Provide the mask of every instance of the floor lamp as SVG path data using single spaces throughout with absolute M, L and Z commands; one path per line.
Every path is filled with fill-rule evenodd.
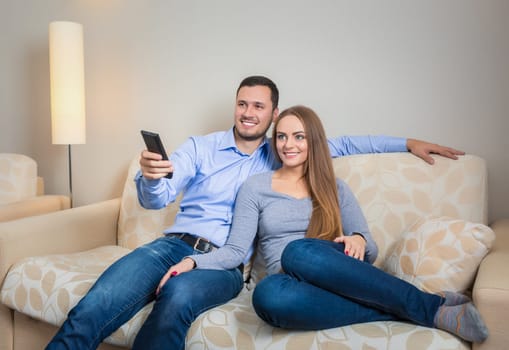
M 86 140 L 85 105 L 84 63 L 83 44 L 83 28 L 81 24 L 67 21 L 50 22 L 49 29 L 49 50 L 51 105 L 52 139 L 52 143 L 68 145 L 69 187 L 71 206 L 73 206 L 71 148 L 71 144 L 84 144 Z

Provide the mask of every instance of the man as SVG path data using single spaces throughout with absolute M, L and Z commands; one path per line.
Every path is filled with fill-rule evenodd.
M 96 348 L 100 342 L 128 320 L 145 305 L 155 300 L 153 309 L 141 328 L 133 345 L 133 349 L 184 349 L 187 331 L 192 322 L 201 312 L 226 302 L 236 296 L 243 287 L 241 267 L 230 270 L 195 270 L 168 279 L 163 277 L 170 267 L 189 255 L 204 253 L 224 244 L 229 233 L 236 193 L 243 182 L 248 176 L 279 167 L 264 135 L 278 114 L 278 89 L 269 78 L 254 76 L 243 79 L 237 91 L 233 129 L 191 138 L 171 154 L 169 161 L 162 161 L 160 155 L 146 151 L 141 152 L 140 170 L 135 179 L 140 203 L 147 209 L 160 209 L 174 201 L 179 193 L 184 192 L 174 225 L 165 230 L 165 236 L 136 249 L 110 266 L 100 277 L 84 298 L 70 312 L 67 319 L 49 345 L 47 349 L 85 349 Z M 328 140 L 332 157 L 360 153 L 409 151 L 430 162 L 429 153 L 436 153 L 452 158 L 463 152 L 418 140 L 389 137 L 344 137 Z M 174 172 L 172 179 L 163 178 L 170 172 Z

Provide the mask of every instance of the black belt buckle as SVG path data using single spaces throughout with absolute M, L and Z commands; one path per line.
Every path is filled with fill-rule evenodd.
M 202 253 L 207 253 L 217 248 L 213 243 L 206 239 L 188 234 L 186 233 L 182 233 L 180 234 L 173 234 L 178 238 L 186 243 L 193 248 L 193 249 Z
M 203 253 L 205 253 L 209 252 L 215 248 L 213 244 L 211 242 L 200 237 L 193 237 L 196 239 L 193 246 L 193 249 L 199 251 Z

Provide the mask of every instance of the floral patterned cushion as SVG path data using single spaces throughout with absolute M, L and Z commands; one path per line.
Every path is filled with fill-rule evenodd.
M 452 291 L 464 293 L 470 289 L 481 261 L 488 252 L 495 238 L 495 234 L 489 227 L 482 224 L 477 224 L 458 219 L 453 219 L 445 217 L 421 219 L 407 231 L 403 235 L 385 261 L 384 266 L 385 271 L 405 280 L 428 292 Z

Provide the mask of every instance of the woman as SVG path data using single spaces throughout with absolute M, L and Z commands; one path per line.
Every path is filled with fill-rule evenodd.
M 274 125 L 272 144 L 283 166 L 278 170 L 253 176 L 243 184 L 238 194 L 231 233 L 225 246 L 207 254 L 190 256 L 173 266 L 161 281 L 158 291 L 168 278 L 195 268 L 210 269 L 231 269 L 241 263 L 256 235 L 260 251 L 266 262 L 268 276 L 256 286 L 253 296 L 253 304 L 258 316 L 275 327 L 310 330 L 326 329 L 356 323 L 387 320 L 407 320 L 423 326 L 439 328 L 450 332 L 468 341 L 481 342 L 489 335 L 480 315 L 471 301 L 461 294 L 446 292 L 438 295 L 422 292 L 412 285 L 371 265 L 377 257 L 377 248 L 358 203 L 346 184 L 335 178 L 324 129 L 317 115 L 308 107 L 296 106 L 282 112 Z

